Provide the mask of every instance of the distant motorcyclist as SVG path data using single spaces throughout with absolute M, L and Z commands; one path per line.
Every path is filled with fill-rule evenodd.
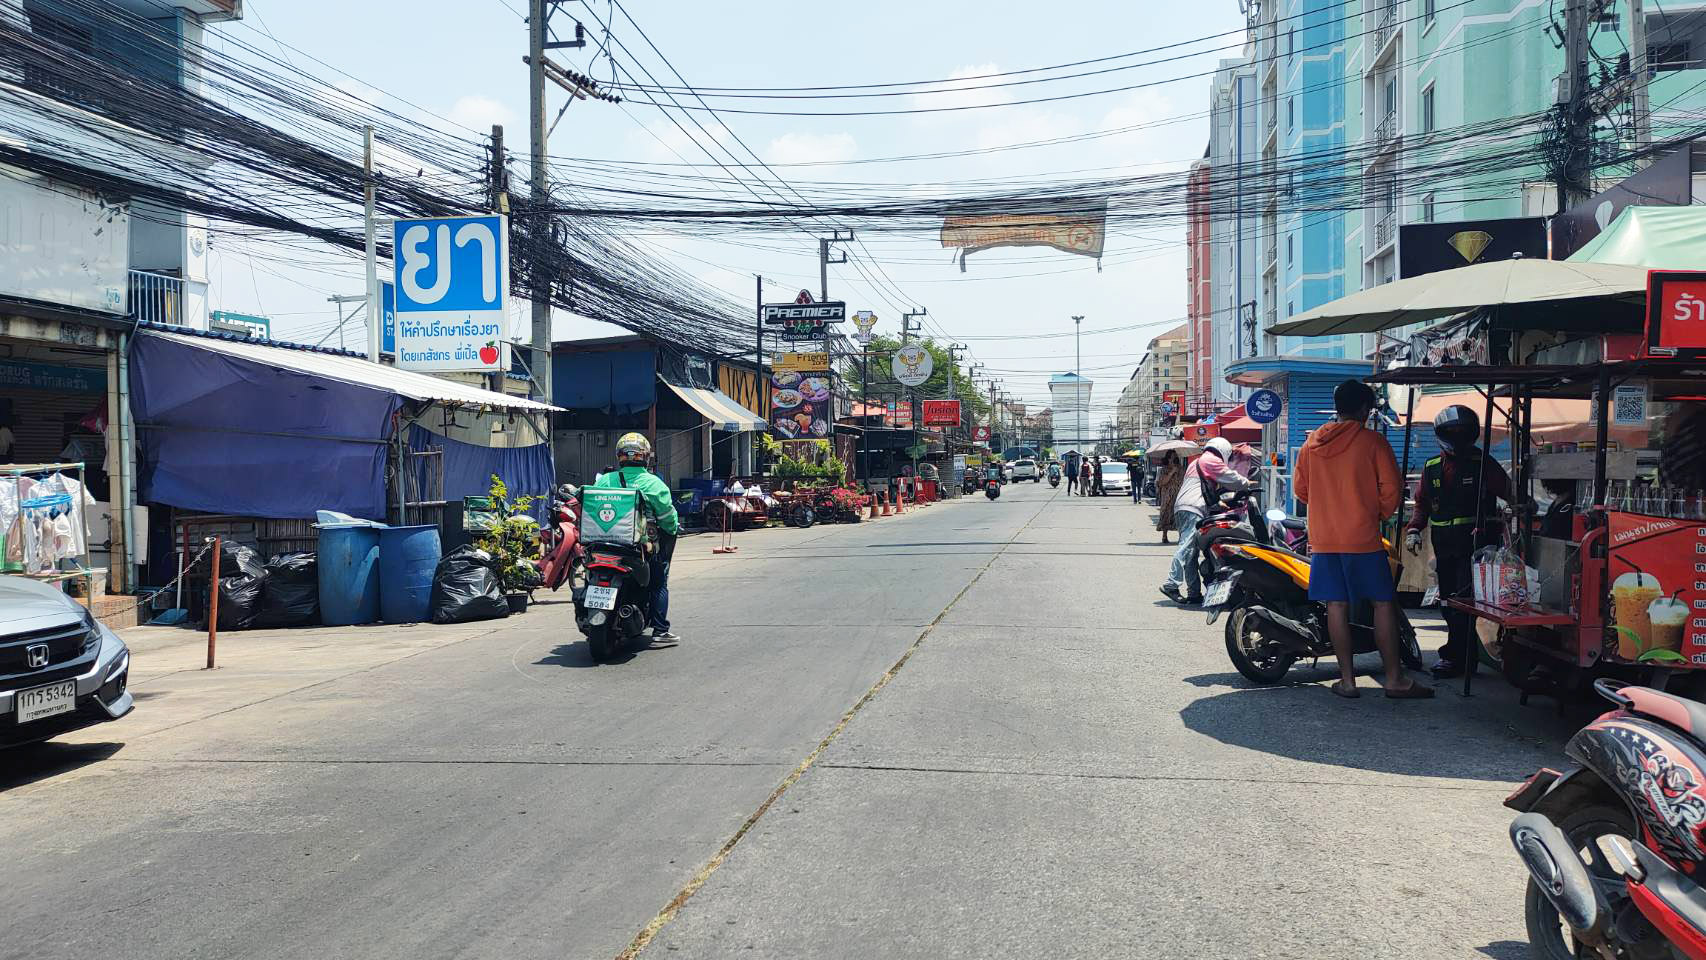
M 1468 598 L 1472 588 L 1472 556 L 1478 548 L 1502 542 L 1502 525 L 1496 500 L 1511 500 L 1510 477 L 1496 459 L 1489 457 L 1476 445 L 1481 425 L 1473 408 L 1453 404 L 1440 412 L 1433 425 L 1443 453 L 1427 461 L 1415 496 L 1416 510 L 1406 532 L 1406 546 L 1412 554 L 1419 552 L 1421 532 L 1425 526 L 1431 533 L 1440 601 L 1450 597 Z M 1470 656 L 1475 656 L 1475 616 L 1446 606 L 1443 612 L 1449 636 L 1431 673 L 1442 678 L 1462 675 Z M 1482 500 L 1477 510 L 1477 494 Z M 1475 527 L 1478 513 L 1482 521 Z
M 593 487 L 603 489 L 624 488 L 637 490 L 645 506 L 645 513 L 658 524 L 659 534 L 657 548 L 648 559 L 650 574 L 648 602 L 653 641 L 677 643 L 682 638 L 671 631 L 668 616 L 668 574 L 680 529 L 680 522 L 672 494 L 667 484 L 648 469 L 653 447 L 642 433 L 630 432 L 618 439 L 616 449 L 618 461 L 615 469 L 598 476 Z

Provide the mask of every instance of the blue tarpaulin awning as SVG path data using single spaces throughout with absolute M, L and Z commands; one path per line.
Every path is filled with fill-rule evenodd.
M 549 494 L 553 486 L 553 475 L 548 448 L 545 444 L 506 448 L 481 446 L 438 435 L 416 424 L 411 426 L 407 439 L 409 448 L 417 452 L 437 448 L 442 451 L 443 479 L 443 498 L 451 503 L 467 496 L 483 496 L 488 494 L 494 473 L 503 480 L 512 499 L 524 495 L 543 496 Z M 423 474 L 421 489 L 431 489 Z M 422 462 L 415 469 L 424 471 L 428 468 Z

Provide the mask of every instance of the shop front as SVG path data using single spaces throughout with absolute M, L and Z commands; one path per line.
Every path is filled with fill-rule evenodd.
M 1309 433 L 1334 417 L 1333 389 L 1346 379 L 1368 377 L 1374 365 L 1367 361 L 1291 356 L 1246 357 L 1227 366 L 1227 381 L 1236 385 L 1271 390 L 1280 397 L 1281 409 L 1278 418 L 1262 426 L 1258 446 L 1271 457 L 1272 468 L 1265 472 L 1269 502 L 1297 514 L 1290 481 L 1292 464 Z M 1246 429 L 1255 423 L 1246 415 L 1232 418 L 1226 426 Z M 1186 427 L 1185 438 L 1195 439 Z M 1218 427 L 1212 435 L 1221 435 Z

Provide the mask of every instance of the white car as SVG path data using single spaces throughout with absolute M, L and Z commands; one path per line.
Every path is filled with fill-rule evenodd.
M 1009 476 L 1012 481 L 1027 480 L 1034 482 L 1040 482 L 1042 478 L 1042 473 L 1036 461 L 1028 458 L 1012 461 L 1009 466 L 1010 470 Z
M 1105 462 L 1101 465 L 1104 491 L 1110 494 L 1118 493 L 1129 496 L 1131 492 L 1132 479 L 1129 470 L 1128 465 L 1122 462 Z

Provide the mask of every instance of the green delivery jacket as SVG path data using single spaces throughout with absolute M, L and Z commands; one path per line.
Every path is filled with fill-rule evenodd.
M 679 534 L 681 525 L 674 503 L 672 492 L 659 477 L 642 467 L 627 466 L 598 476 L 593 486 L 600 489 L 617 489 L 625 487 L 639 492 L 647 507 L 647 513 L 656 521 L 663 532 L 672 536 Z

